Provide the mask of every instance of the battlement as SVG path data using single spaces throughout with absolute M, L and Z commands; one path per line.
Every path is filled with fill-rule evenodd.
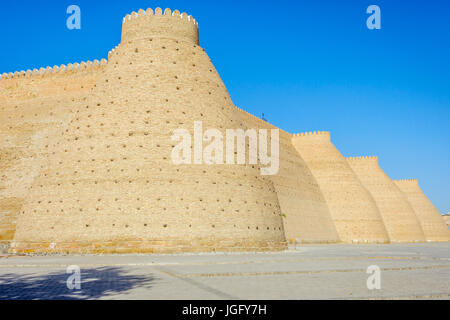
M 293 137 L 300 137 L 317 136 L 325 136 L 330 137 L 330 132 L 326 131 L 314 131 L 312 132 L 307 132 L 295 134 L 293 134 Z
M 330 132 L 326 131 L 314 131 L 312 132 L 307 132 L 292 134 L 292 141 L 296 141 L 302 143 L 310 144 L 323 143 L 327 143 L 331 142 L 331 139 Z
M 378 157 L 376 156 L 360 156 L 356 157 L 346 157 L 347 162 L 348 161 L 357 162 L 366 162 L 371 161 L 378 162 Z
M 58 74 L 66 74 L 84 71 L 91 70 L 99 69 L 107 64 L 107 59 L 103 59 L 99 61 L 97 60 L 78 63 L 56 66 L 43 68 L 24 71 L 17 71 L 13 73 L 4 73 L 0 75 L 0 81 L 4 81 L 14 79 L 18 79 L 36 77 L 42 78 L 43 77 L 52 76 Z
M 408 184 L 417 184 L 418 186 L 418 179 L 401 179 L 399 180 L 394 180 L 395 183 Z
M 118 45 L 112 49 L 108 52 L 108 62 L 111 58 L 112 54 L 114 54 L 118 46 Z
M 197 45 L 199 44 L 198 23 L 192 16 L 185 13 L 181 13 L 177 10 L 165 9 L 164 12 L 158 7 L 154 11 L 150 8 L 145 11 L 142 9 L 137 12 L 133 12 L 127 15 L 123 18 L 122 31 L 122 43 L 139 39 L 152 38 L 156 37 L 173 38 L 179 40 L 191 42 Z

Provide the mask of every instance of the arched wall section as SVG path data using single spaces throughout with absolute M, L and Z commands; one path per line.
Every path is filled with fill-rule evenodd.
M 338 242 L 339 238 L 325 200 L 319 187 L 315 179 L 304 161 L 292 145 L 292 135 L 252 115 L 241 109 L 238 109 L 241 117 L 248 127 L 257 130 L 262 129 L 273 130 L 271 129 L 279 130 L 279 143 L 280 149 L 279 170 L 277 174 L 270 177 L 274 184 L 280 204 L 283 215 L 284 226 L 287 240 L 292 243 L 325 243 Z
M 331 142 L 330 135 L 328 132 L 314 132 L 316 133 L 298 134 L 294 135 L 293 139 L 293 143 L 295 147 L 305 161 L 318 182 L 329 208 L 339 236 L 343 242 L 372 242 L 383 243 L 390 242 L 382 219 L 375 202 L 371 195 L 363 186 L 344 158 Z
M 404 194 L 410 203 L 418 218 L 425 235 L 426 241 L 450 241 L 450 232 L 443 221 L 439 212 L 421 189 L 417 180 L 396 180 L 395 183 Z
M 348 163 L 366 189 L 370 192 L 376 203 L 381 215 L 391 242 L 423 242 L 425 237 L 416 215 L 409 202 L 400 190 L 379 166 L 377 157 L 356 157 L 354 158 L 347 158 Z

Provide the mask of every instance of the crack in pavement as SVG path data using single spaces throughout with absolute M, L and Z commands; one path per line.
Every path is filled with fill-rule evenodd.
M 187 278 L 181 277 L 180 275 L 173 272 L 165 268 L 161 267 L 156 267 L 153 269 L 155 269 L 164 274 L 176 279 L 180 280 L 207 292 L 215 295 L 222 299 L 231 300 L 239 300 L 239 298 L 228 294 L 219 290 L 213 288 L 197 281 Z

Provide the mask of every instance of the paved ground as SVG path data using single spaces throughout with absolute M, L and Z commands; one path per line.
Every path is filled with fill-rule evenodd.
M 345 245 L 305 245 L 278 253 L 167 255 L 80 256 L 0 257 L 0 299 L 194 299 L 381 299 L 450 299 L 450 243 L 435 244 Z M 69 276 L 65 271 L 68 265 L 78 265 L 81 270 L 81 290 L 68 290 L 66 283 Z M 380 266 L 381 272 L 381 290 L 371 290 L 367 289 L 367 268 L 372 265 Z

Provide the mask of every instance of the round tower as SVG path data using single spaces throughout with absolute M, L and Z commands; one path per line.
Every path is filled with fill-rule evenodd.
M 71 120 L 57 141 L 49 147 L 52 151 L 45 168 L 35 180 L 19 216 L 13 251 L 142 253 L 151 252 L 241 251 L 279 250 L 285 248 L 284 231 L 280 208 L 274 187 L 271 180 L 261 175 L 257 165 L 221 165 L 191 164 L 177 165 L 172 162 L 171 155 L 176 144 L 173 140 L 174 130 L 185 129 L 194 137 L 194 122 L 201 121 L 204 129 L 215 128 L 221 131 L 245 127 L 236 112 L 225 87 L 206 53 L 198 44 L 197 25 L 193 19 L 169 10 L 156 9 L 154 14 L 149 10 L 131 14 L 124 19 L 123 42 L 109 54 L 109 60 L 87 100 L 74 108 Z
M 315 177 L 320 187 L 327 202 L 332 217 L 335 223 L 338 234 L 342 241 L 347 242 L 374 242 L 385 243 L 390 241 L 380 214 L 374 200 L 370 194 L 363 186 L 350 167 L 346 160 L 331 142 L 329 131 L 308 133 L 296 134 L 292 140 L 295 147 L 307 164 Z
M 417 179 L 412 179 L 410 180 L 396 180 L 395 183 L 404 194 L 410 203 L 418 218 L 424 232 L 426 240 L 431 242 L 434 241 L 438 242 L 443 241 L 450 241 L 450 231 L 443 220 L 441 215 L 436 208 L 421 189 Z
M 150 8 L 145 11 L 141 9 L 138 13 L 134 12 L 123 18 L 122 35 L 122 43 L 142 39 L 157 38 L 161 37 L 190 42 L 195 45 L 199 45 L 199 40 L 198 23 L 192 16 L 185 13 L 181 13 L 177 10 L 173 11 L 166 9 L 163 13 L 162 9 L 158 8 L 154 11 Z
M 391 242 L 421 242 L 425 241 L 425 237 L 417 217 L 409 202 L 404 195 L 391 179 L 386 175 L 384 171 L 380 168 L 377 157 L 359 157 L 347 158 L 348 163 L 366 189 L 370 192 L 376 203 L 381 215 L 388 233 Z

